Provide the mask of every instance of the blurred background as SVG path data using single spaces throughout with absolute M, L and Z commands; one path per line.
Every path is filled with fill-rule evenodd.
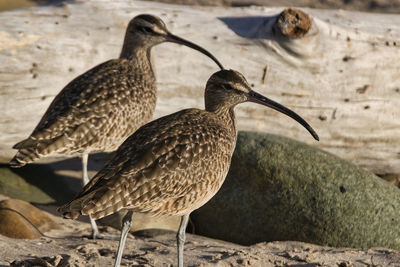
M 358 11 L 385 13 L 400 13 L 400 0 L 368 0 L 370 1 L 362 0 L 160 0 L 156 2 L 170 3 L 188 5 L 200 5 L 223 6 L 233 6 L 237 7 L 242 6 L 258 5 L 263 6 L 287 6 L 308 7 L 326 9 L 340 9 Z M 51 3 L 63 2 L 63 0 L 47 1 L 49 0 L 0 0 L 0 11 L 37 5 L 43 5 Z

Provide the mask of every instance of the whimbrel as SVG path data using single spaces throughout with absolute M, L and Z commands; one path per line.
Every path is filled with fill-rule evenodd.
M 19 150 L 9 164 L 13 167 L 19 167 L 43 157 L 59 154 L 80 154 L 82 158 L 83 180 L 84 185 L 88 183 L 87 168 L 88 154 L 93 152 L 110 151 L 117 149 L 120 144 L 137 129 L 151 119 L 156 103 L 156 82 L 151 61 L 151 47 L 164 42 L 171 42 L 187 46 L 199 51 L 209 57 L 223 70 L 223 67 L 214 56 L 201 47 L 170 33 L 161 18 L 145 14 L 134 17 L 130 22 L 127 28 L 121 53 L 119 58 L 110 60 L 95 67 L 71 81 L 55 98 L 30 136 L 12 147 Z M 100 237 L 95 222 L 91 218 L 92 230 L 92 238 Z
M 113 213 L 123 209 L 129 210 L 123 221 L 123 226 L 115 266 L 119 266 L 125 241 L 131 224 L 131 216 L 133 211 L 151 214 L 155 216 L 172 215 L 182 216 L 177 236 L 178 256 L 178 266 L 183 266 L 183 247 L 185 239 L 185 229 L 190 213 L 204 204 L 219 190 L 227 174 L 236 142 L 237 133 L 234 107 L 238 104 L 248 101 L 257 103 L 270 107 L 291 117 L 304 126 L 317 141 L 318 136 L 308 123 L 295 113 L 287 108 L 251 90 L 249 85 L 243 75 L 233 70 L 222 70 L 212 75 L 207 83 L 205 91 L 205 110 L 195 109 L 186 109 L 155 120 L 141 127 L 119 147 L 114 157 L 95 176 L 83 189 L 81 193 L 68 204 L 58 209 L 65 217 L 74 219 L 81 215 L 89 215 L 97 219 Z

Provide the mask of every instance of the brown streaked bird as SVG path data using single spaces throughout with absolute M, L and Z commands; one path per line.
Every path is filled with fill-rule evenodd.
M 119 266 L 123 249 L 131 223 L 132 212 L 148 213 L 155 216 L 173 215 L 182 216 L 177 236 L 178 254 L 178 266 L 183 266 L 183 247 L 185 239 L 185 229 L 190 213 L 203 205 L 216 194 L 224 181 L 228 171 L 236 142 L 237 133 L 234 107 L 238 104 L 249 101 L 257 103 L 270 107 L 291 117 L 304 126 L 317 141 L 318 136 L 308 123 L 291 110 L 253 91 L 242 74 L 232 70 L 222 70 L 212 75 L 207 83 L 205 91 L 205 110 L 195 109 L 186 109 L 155 120 L 141 127 L 119 147 L 114 157 L 95 176 L 83 189 L 81 193 L 73 200 L 59 209 L 64 217 L 75 219 L 80 215 L 89 215 L 97 219 L 113 213 L 123 209 L 129 210 L 123 221 L 123 226 L 118 250 L 114 266 Z
M 82 158 L 83 180 L 84 186 L 89 180 L 87 174 L 87 162 L 89 153 L 114 150 L 137 129 L 152 118 L 156 103 L 156 81 L 151 60 L 151 47 L 164 42 L 171 42 L 187 46 L 199 51 L 209 57 L 222 69 L 224 68 L 213 55 L 201 47 L 170 33 L 161 19 L 151 15 L 143 14 L 135 17 L 131 20 L 127 28 L 121 53 L 119 58 L 110 60 L 95 67 L 71 81 L 55 98 L 30 136 L 12 147 L 19 150 L 9 164 L 13 167 L 19 167 L 43 157 L 52 156 L 56 154 L 80 154 Z M 91 218 L 93 238 L 102 237 L 98 232 L 96 224 Z

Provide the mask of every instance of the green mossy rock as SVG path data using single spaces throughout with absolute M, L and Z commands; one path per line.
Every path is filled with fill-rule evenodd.
M 65 203 L 74 197 L 76 193 L 68 185 L 66 181 L 72 179 L 67 179 L 67 177 L 55 174 L 54 170 L 43 164 L 30 164 L 23 167 L 14 169 L 5 164 L 0 165 L 0 193 L 9 197 L 25 200 L 25 201 L 38 204 L 55 204 L 60 205 Z
M 264 241 L 291 240 L 338 247 L 358 247 L 362 248 L 381 247 L 400 249 L 400 190 L 369 172 L 326 152 L 287 138 L 268 134 L 245 132 L 240 132 L 228 176 L 220 191 L 204 206 L 192 214 L 196 232 L 198 234 L 246 245 Z

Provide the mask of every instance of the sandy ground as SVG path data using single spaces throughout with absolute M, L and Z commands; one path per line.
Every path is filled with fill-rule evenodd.
M 282 242 L 261 243 L 248 247 L 188 234 L 184 254 L 185 266 L 302 266 L 306 267 L 321 266 L 337 266 L 341 267 L 360 266 L 376 267 L 381 266 L 400 266 L 400 252 L 386 249 L 372 249 L 366 250 L 324 247 L 292 241 Z M 67 220 L 50 215 L 64 228 L 60 230 L 53 230 L 47 233 L 45 237 L 35 240 L 24 240 L 12 239 L 0 236 L 0 266 L 108 266 L 112 266 L 118 242 L 110 240 L 90 240 L 83 236 L 90 233 L 90 225 L 79 221 Z M 121 266 L 176 266 L 176 246 L 174 233 L 166 232 L 155 235 L 150 234 L 138 236 L 130 235 L 127 241 Z M 118 231 L 110 228 L 102 228 L 103 232 L 119 235 Z

